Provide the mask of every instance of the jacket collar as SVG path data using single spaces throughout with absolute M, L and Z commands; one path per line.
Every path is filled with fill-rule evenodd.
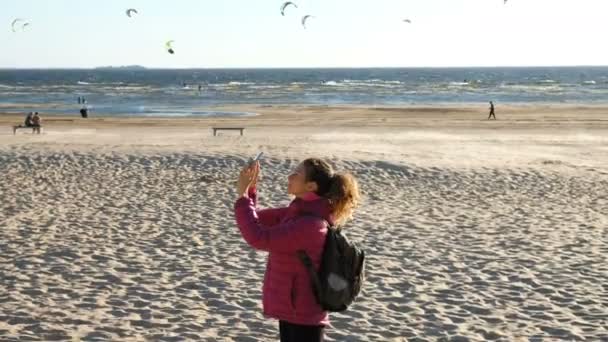
M 322 218 L 330 223 L 330 225 L 335 224 L 335 220 L 331 212 L 331 206 L 329 200 L 312 192 L 308 192 L 302 196 L 293 200 L 290 205 L 288 211 L 288 217 L 305 216 L 314 216 Z
M 301 199 L 305 201 L 313 201 L 321 199 L 321 196 L 320 196 L 313 192 L 307 192 L 302 195 Z

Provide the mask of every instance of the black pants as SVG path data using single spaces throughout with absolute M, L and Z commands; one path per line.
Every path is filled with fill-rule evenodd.
M 280 339 L 281 342 L 324 342 L 324 326 L 316 326 L 300 325 L 294 324 L 284 321 L 279 321 Z

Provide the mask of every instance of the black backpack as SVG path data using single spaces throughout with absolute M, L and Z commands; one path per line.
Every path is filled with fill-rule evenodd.
M 318 304 L 326 311 L 339 312 L 346 310 L 351 303 L 355 300 L 361 289 L 364 280 L 365 252 L 350 242 L 340 230 L 330 226 L 328 222 L 328 229 L 319 272 L 317 273 L 310 258 L 305 251 L 301 250 L 297 252 L 299 258 L 306 268 L 310 276 L 314 294 Z

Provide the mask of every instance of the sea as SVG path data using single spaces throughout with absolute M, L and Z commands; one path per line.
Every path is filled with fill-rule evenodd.
M 179 117 L 226 115 L 250 115 L 254 113 L 214 111 L 213 107 L 247 104 L 258 105 L 334 105 L 381 106 L 443 106 L 484 104 L 493 100 L 497 105 L 562 104 L 608 104 L 608 67 L 514 67 L 492 68 L 386 68 L 340 69 L 156 69 L 118 67 L 91 69 L 0 69 L 0 112 L 21 112 L 38 111 L 47 114 L 77 113 L 83 104 L 77 102 L 84 97 L 91 115 Z

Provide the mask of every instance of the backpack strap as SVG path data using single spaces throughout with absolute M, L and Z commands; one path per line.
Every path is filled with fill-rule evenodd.
M 303 250 L 297 250 L 297 254 L 300 260 L 306 268 L 308 273 L 311 280 L 313 292 L 316 299 L 319 304 L 321 303 L 321 283 L 318 275 L 314 268 L 312 261 L 308 254 Z
M 298 250 L 297 253 L 298 257 L 306 269 L 312 284 L 313 293 L 318 303 L 323 306 L 322 304 L 322 288 L 321 281 L 317 272 L 315 269 L 312 261 L 308 254 L 303 250 Z M 330 229 L 334 229 L 330 222 L 328 220 L 322 219 L 326 224 L 328 230 Z M 318 216 L 310 215 L 306 215 L 309 216 L 319 218 Z

